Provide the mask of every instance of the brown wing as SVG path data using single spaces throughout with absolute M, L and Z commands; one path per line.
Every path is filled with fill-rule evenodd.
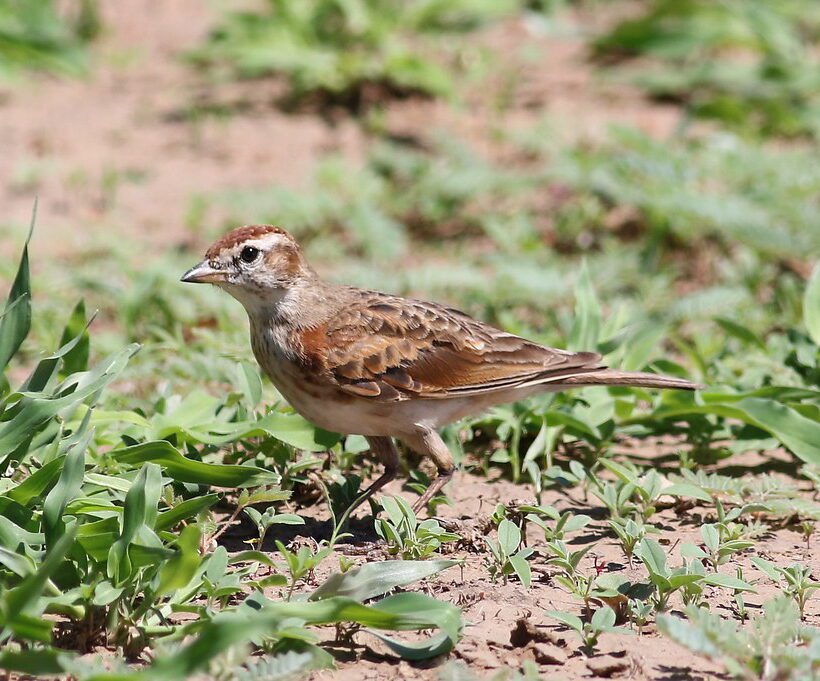
M 340 388 L 351 394 L 387 401 L 403 400 L 410 397 L 447 398 L 513 388 L 534 380 L 542 381 L 599 369 L 599 355 L 589 352 L 575 353 L 548 348 L 486 325 L 456 310 L 425 302 L 400 298 L 369 291 L 351 290 L 349 305 L 326 325 L 325 365 Z

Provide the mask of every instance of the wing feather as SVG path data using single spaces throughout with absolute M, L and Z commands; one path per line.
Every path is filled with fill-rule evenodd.
M 598 370 L 600 356 L 590 352 L 575 353 L 546 347 L 500 330 L 478 321 L 459 311 L 430 303 L 391 296 L 375 292 L 349 289 L 349 303 L 342 312 L 328 322 L 325 328 L 325 367 L 341 389 L 350 394 L 382 401 L 397 401 L 414 397 L 445 399 L 508 389 L 540 380 L 548 381 Z

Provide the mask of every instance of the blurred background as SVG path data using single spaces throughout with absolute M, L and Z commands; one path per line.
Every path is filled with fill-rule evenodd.
M 220 380 L 220 364 L 181 355 L 181 347 L 209 347 L 226 359 L 249 357 L 244 314 L 227 296 L 177 281 L 215 237 L 237 224 L 267 222 L 286 227 L 302 241 L 318 270 L 332 279 L 445 301 L 514 331 L 566 346 L 576 305 L 574 292 L 585 263 L 608 325 L 597 340 L 604 351 L 640 342 L 633 364 L 674 358 L 693 377 L 750 389 L 766 383 L 804 385 L 807 372 L 785 330 L 800 320 L 803 287 L 820 248 L 820 50 L 820 4 L 807 0 L 265 0 L 200 2 L 0 0 L 0 280 L 10 282 L 39 196 L 32 260 L 37 347 L 54 347 L 69 309 L 81 296 L 98 313 L 94 351 L 107 352 L 132 339 L 148 344 L 135 362 L 149 384 L 171 377 Z

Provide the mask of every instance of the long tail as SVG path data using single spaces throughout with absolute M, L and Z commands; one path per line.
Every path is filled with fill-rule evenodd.
M 606 385 L 613 386 L 634 386 L 650 388 L 694 390 L 702 388 L 702 385 L 683 379 L 644 372 L 621 371 L 606 368 L 586 373 L 564 377 L 554 381 L 555 384 L 578 386 Z

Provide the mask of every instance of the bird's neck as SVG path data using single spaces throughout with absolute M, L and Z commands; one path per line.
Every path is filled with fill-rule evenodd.
M 315 327 L 325 321 L 329 315 L 327 301 L 332 286 L 317 279 L 293 284 L 287 287 L 267 290 L 262 294 L 251 294 L 240 299 L 253 324 L 264 326 L 286 326 L 295 330 Z

